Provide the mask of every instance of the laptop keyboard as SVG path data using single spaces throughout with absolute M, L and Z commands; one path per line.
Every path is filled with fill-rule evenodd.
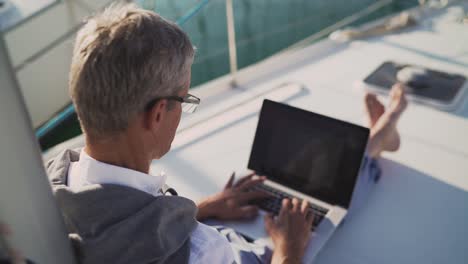
M 272 187 L 262 184 L 260 184 L 252 188 L 252 190 L 258 190 L 267 192 L 273 195 L 274 197 L 258 200 L 253 203 L 257 205 L 262 209 L 275 215 L 279 215 L 278 214 L 281 208 L 283 198 L 287 198 L 291 199 L 295 197 Z M 312 230 L 314 230 L 322 220 L 328 211 L 328 210 L 319 206 L 309 203 L 309 207 L 312 211 L 314 216 L 314 221 L 312 226 Z

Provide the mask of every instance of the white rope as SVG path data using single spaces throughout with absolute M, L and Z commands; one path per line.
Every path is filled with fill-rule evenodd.
M 328 27 L 327 27 L 320 31 L 303 40 L 296 43 L 290 47 L 285 50 L 286 51 L 300 47 L 301 47 L 305 44 L 309 44 L 326 36 L 333 32 L 350 24 L 368 15 L 369 14 L 374 12 L 379 9 L 392 3 L 395 0 L 380 0 L 364 9 L 352 15 L 347 17 Z

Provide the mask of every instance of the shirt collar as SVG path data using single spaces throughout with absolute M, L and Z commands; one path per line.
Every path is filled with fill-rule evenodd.
M 166 181 L 166 176 L 163 171 L 159 176 L 155 176 L 134 170 L 121 167 L 98 161 L 90 156 L 82 148 L 78 165 L 85 181 L 89 184 L 113 184 L 125 186 L 140 190 L 155 196 L 161 194 L 161 190 Z

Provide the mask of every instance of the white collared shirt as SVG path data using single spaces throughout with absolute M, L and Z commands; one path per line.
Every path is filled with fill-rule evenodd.
M 68 184 L 71 189 L 75 189 L 84 186 L 92 184 L 113 184 L 131 187 L 145 192 L 155 196 L 162 195 L 161 190 L 165 183 L 167 176 L 163 173 L 158 176 L 154 176 L 129 169 L 101 162 L 91 157 L 82 149 L 80 154 L 80 158 L 78 162 L 72 162 L 68 172 Z M 201 223 L 200 222 L 190 236 L 190 252 L 189 263 L 234 263 L 233 251 L 228 241 L 213 228 Z

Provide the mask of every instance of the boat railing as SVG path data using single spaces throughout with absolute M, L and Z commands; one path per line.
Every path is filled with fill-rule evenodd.
M 235 88 L 240 86 L 239 79 L 237 51 L 240 45 L 236 42 L 235 29 L 235 14 L 233 6 L 233 0 L 200 0 L 181 16 L 175 19 L 177 24 L 182 26 L 192 19 L 211 2 L 220 1 L 225 1 L 226 10 L 227 38 L 227 46 L 229 54 L 229 71 L 231 88 Z M 394 2 L 394 0 L 380 0 L 358 12 L 351 15 L 299 42 L 294 44 L 283 51 L 290 51 L 310 44 L 327 36 L 335 30 L 345 27 L 370 14 Z M 56 47 L 70 40 L 83 24 L 78 23 L 40 49 L 19 61 L 14 62 L 12 66 L 16 74 L 32 63 L 43 57 Z M 52 118 L 36 128 L 36 136 L 39 138 L 43 137 L 64 121 L 68 119 L 75 113 L 73 105 L 70 103 L 65 107 Z M 80 7 L 91 12 L 95 6 L 90 6 L 86 5 Z M 64 3 L 66 2 L 81 3 L 80 0 L 75 0 L 71 1 L 57 1 Z M 106 4 L 100 6 L 105 6 L 115 1 L 100 1 Z M 152 0 L 154 4 L 158 0 Z M 42 13 L 47 12 L 45 9 Z M 9 30 L 10 33 L 14 28 Z

